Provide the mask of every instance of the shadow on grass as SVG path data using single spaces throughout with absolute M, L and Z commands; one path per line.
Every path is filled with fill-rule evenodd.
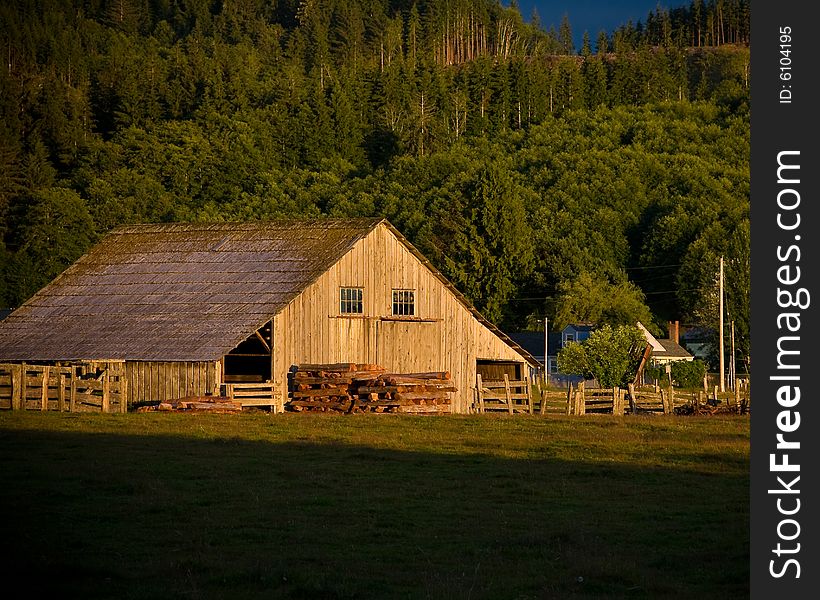
M 0 430 L 0 504 L 6 589 L 16 580 L 31 597 L 82 598 L 647 598 L 748 598 L 748 477 L 552 460 L 507 460 L 484 455 L 413 453 L 334 444 L 253 442 L 236 439 L 199 440 L 156 436 L 132 436 Z

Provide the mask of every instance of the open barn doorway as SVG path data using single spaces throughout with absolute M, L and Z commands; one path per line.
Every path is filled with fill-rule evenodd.
M 524 363 L 514 361 L 478 359 L 476 362 L 476 374 L 481 375 L 483 381 L 503 381 L 505 373 L 509 380 L 522 380 L 526 374 L 524 371 Z
M 271 323 L 268 322 L 224 357 L 224 383 L 259 383 L 271 381 L 271 348 L 272 330 Z

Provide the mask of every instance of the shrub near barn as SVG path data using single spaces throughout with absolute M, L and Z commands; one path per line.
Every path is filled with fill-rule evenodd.
M 701 386 L 706 372 L 706 364 L 700 360 L 696 359 L 692 361 L 676 361 L 671 364 L 671 376 L 674 384 L 682 388 L 693 389 Z
M 580 375 L 587 379 L 595 378 L 601 387 L 624 387 L 633 382 L 639 366 L 646 341 L 640 330 L 634 326 L 621 326 L 615 327 L 604 325 L 591 333 L 588 339 L 581 342 L 568 345 L 559 352 L 557 357 L 559 372 L 571 375 Z

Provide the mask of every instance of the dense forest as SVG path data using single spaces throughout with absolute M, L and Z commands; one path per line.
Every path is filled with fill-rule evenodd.
M 621 323 L 640 319 L 655 330 L 668 319 L 716 325 L 718 257 L 725 256 L 728 316 L 735 321 L 739 361 L 748 367 L 749 257 L 749 1 L 700 0 L 669 10 L 659 9 L 612 32 L 585 32 L 581 48 L 574 48 L 571 23 L 562 15 L 533 15 L 526 21 L 517 9 L 492 0 L 16 0 L 0 5 L 0 235 L 0 304 L 15 307 L 59 273 L 110 228 L 131 222 L 208 221 L 330 216 L 386 216 L 492 320 L 509 330 L 582 320 Z

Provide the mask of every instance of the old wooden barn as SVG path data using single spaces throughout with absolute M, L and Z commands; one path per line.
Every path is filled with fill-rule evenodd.
M 480 314 L 390 223 L 383 219 L 319 220 L 228 224 L 161 224 L 125 226 L 114 231 L 0 324 L 0 362 L 61 369 L 70 364 L 117 369 L 121 408 L 141 402 L 225 393 L 225 384 L 271 382 L 275 407 L 282 408 L 289 395 L 289 376 L 295 365 L 307 363 L 375 363 L 397 373 L 448 371 L 457 390 L 451 398 L 453 412 L 469 412 L 476 395 L 476 375 L 498 380 L 505 373 L 519 380 L 537 361 Z

